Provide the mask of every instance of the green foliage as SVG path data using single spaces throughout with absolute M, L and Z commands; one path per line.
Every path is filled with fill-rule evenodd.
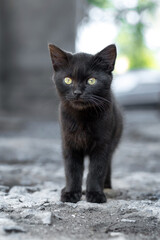
M 120 7 L 116 5 L 116 1 L 108 0 L 86 0 L 91 4 L 93 4 L 98 7 L 107 9 L 112 10 L 115 24 L 119 26 L 119 31 L 116 39 L 120 50 L 120 54 L 125 55 L 129 60 L 130 65 L 130 69 L 140 68 L 144 68 L 153 67 L 155 63 L 154 57 L 151 51 L 145 46 L 144 32 L 147 27 L 147 23 L 144 16 L 153 17 L 157 4 L 156 0 L 138 0 L 136 6 L 131 8 L 132 7 L 126 7 L 126 5 Z M 129 21 L 128 15 L 131 13 L 136 15 L 137 19 L 134 21 Z
M 133 39 L 132 36 L 134 36 L 130 34 L 130 31 L 126 31 L 125 33 L 123 32 L 122 34 L 122 32 L 118 35 L 117 40 L 119 47 L 119 55 L 122 55 L 127 56 L 128 60 L 129 58 L 129 68 L 131 69 L 148 68 L 155 67 L 155 61 L 153 55 L 153 53 L 142 43 L 141 45 L 139 40 L 138 42 L 137 39 Z
M 110 7 L 111 3 L 110 5 L 110 1 L 106 0 L 87 0 L 89 4 L 92 4 L 100 8 L 106 8 Z

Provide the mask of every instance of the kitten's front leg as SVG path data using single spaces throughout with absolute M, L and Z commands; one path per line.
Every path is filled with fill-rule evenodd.
M 75 203 L 79 201 L 81 199 L 82 193 L 82 185 L 83 167 L 83 154 L 79 151 L 78 151 L 71 149 L 65 149 L 64 152 L 64 158 L 65 170 L 66 184 L 65 188 L 62 189 L 61 194 L 61 201 L 64 202 L 71 202 Z
M 106 202 L 106 197 L 103 191 L 106 174 L 108 165 L 107 154 L 108 156 L 106 149 L 98 148 L 96 148 L 92 153 L 90 156 L 90 160 L 89 171 L 87 178 L 87 186 L 86 197 L 88 202 L 98 203 L 102 203 Z

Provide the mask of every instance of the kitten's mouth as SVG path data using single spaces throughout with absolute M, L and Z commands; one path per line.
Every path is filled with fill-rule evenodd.
M 82 99 L 75 99 L 70 102 L 73 107 L 76 108 L 80 109 L 88 107 L 88 104 Z
M 79 105 L 86 105 L 86 102 L 84 100 L 80 99 L 76 99 L 72 101 L 72 104 Z
M 85 103 L 83 99 L 76 99 L 72 101 L 74 103 L 79 104 L 83 103 L 81 104 L 85 104 Z

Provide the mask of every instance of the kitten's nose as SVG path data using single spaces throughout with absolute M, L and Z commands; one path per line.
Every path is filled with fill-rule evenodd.
M 73 94 L 74 92 L 74 94 L 77 98 L 82 94 L 81 90 L 77 89 L 78 90 L 74 90 Z

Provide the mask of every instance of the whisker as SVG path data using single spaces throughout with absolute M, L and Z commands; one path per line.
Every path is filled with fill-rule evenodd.
M 102 102 L 99 101 L 98 103 L 97 99 L 94 99 L 92 96 L 89 99 L 92 102 L 93 105 L 92 105 L 94 107 L 94 109 L 97 109 L 98 108 L 100 112 L 105 111 L 104 105 L 102 104 Z M 96 108 L 96 107 L 98 107 Z
M 79 99 L 84 101 L 84 105 L 88 106 L 89 107 L 94 109 L 97 115 L 101 112 L 107 111 L 106 110 L 106 103 L 108 106 L 111 102 L 107 99 L 103 97 L 96 95 L 87 95 L 89 96 L 84 96 Z M 73 101 L 74 103 L 75 97 L 73 96 L 66 96 L 64 101 L 67 102 L 71 101 L 71 102 Z
M 93 95 L 94 98 L 95 96 L 95 98 L 106 102 L 110 103 L 112 102 L 107 99 L 103 97 L 97 95 Z
M 98 106 L 96 102 L 92 99 L 90 100 L 92 104 L 92 105 L 98 115 L 97 107 L 96 109 L 97 106 L 100 111 L 101 111 L 100 107 Z

